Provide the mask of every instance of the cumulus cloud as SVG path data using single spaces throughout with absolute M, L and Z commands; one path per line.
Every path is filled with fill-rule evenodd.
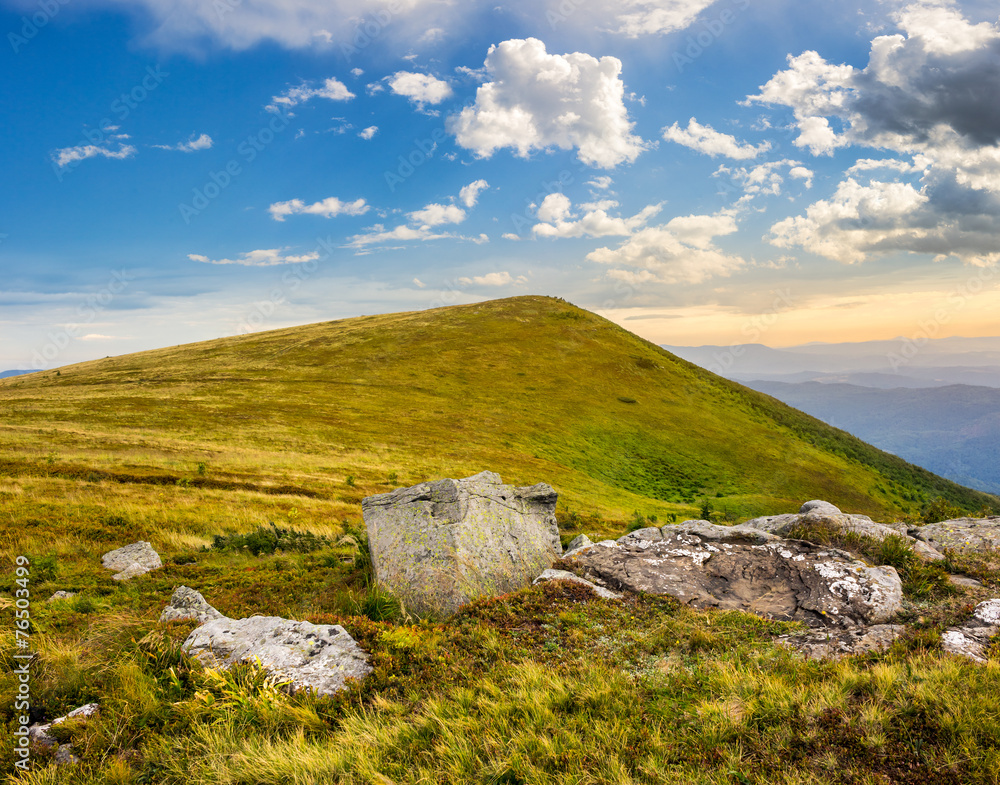
M 179 143 L 175 145 L 152 145 L 154 148 L 184 152 L 192 152 L 201 150 L 210 149 L 213 145 L 213 140 L 209 135 L 203 133 L 196 137 L 193 134 L 188 141 Z
M 394 74 L 388 81 L 389 88 L 393 93 L 406 97 L 422 109 L 426 104 L 435 105 L 440 103 L 452 95 L 452 89 L 447 82 L 430 75 L 418 73 L 401 71 Z
M 605 247 L 597 249 L 586 256 L 588 260 L 610 266 L 608 277 L 634 285 L 648 283 L 700 283 L 713 277 L 727 277 L 747 263 L 741 257 L 727 253 L 714 245 L 713 238 L 734 233 L 738 229 L 732 213 L 723 212 L 713 215 L 694 215 L 677 217 L 663 225 L 641 228 L 616 248 Z
M 795 143 L 819 156 L 850 145 L 891 152 L 902 158 L 861 159 L 851 167 L 832 198 L 812 205 L 805 215 L 779 222 L 772 229 L 772 241 L 782 246 L 796 245 L 844 262 L 862 262 L 869 254 L 902 251 L 952 255 L 974 264 L 989 263 L 1000 246 L 1000 23 L 971 24 L 949 0 L 927 0 L 906 5 L 893 16 L 901 32 L 874 38 L 868 63 L 864 69 L 832 64 L 815 51 L 789 57 L 789 68 L 778 73 L 747 101 L 790 107 L 798 133 Z M 855 176 L 878 170 L 919 179 L 915 184 Z
M 608 190 L 613 183 L 613 179 L 609 176 L 603 175 L 605 176 L 596 176 L 586 183 L 593 188 L 599 190 Z
M 634 38 L 649 35 L 663 35 L 684 29 L 691 25 L 702 11 L 713 4 L 716 0 L 628 0 L 620 1 L 611 4 L 616 12 L 616 32 Z
M 409 218 L 417 224 L 427 227 L 432 227 L 447 224 L 457 224 L 463 222 L 467 216 L 465 210 L 455 205 L 445 205 L 432 203 L 419 210 L 409 213 Z
M 650 205 L 635 215 L 628 218 L 613 217 L 608 214 L 607 210 L 619 207 L 618 201 L 606 200 L 579 205 L 580 213 L 574 211 L 570 199 L 561 193 L 554 193 L 545 197 L 537 212 L 539 223 L 532 228 L 533 234 L 538 237 L 553 238 L 628 236 L 646 224 L 648 220 L 660 211 L 661 205 Z
M 272 112 L 286 111 L 298 105 L 309 101 L 315 98 L 324 98 L 336 101 L 342 101 L 349 100 L 355 97 L 342 82 L 332 77 L 327 79 L 318 87 L 311 87 L 304 84 L 298 87 L 290 88 L 283 93 L 272 97 L 271 102 L 265 108 Z
M 350 202 L 344 202 L 334 196 L 311 204 L 306 204 L 300 199 L 274 203 L 268 209 L 273 219 L 279 221 L 284 221 L 285 217 L 295 214 L 311 214 L 329 218 L 341 215 L 359 216 L 368 212 L 370 207 L 364 199 L 360 198 Z
M 485 61 L 485 70 L 490 80 L 478 88 L 475 104 L 449 119 L 448 126 L 459 145 L 473 151 L 477 157 L 487 158 L 499 149 L 510 147 L 521 157 L 546 148 L 577 149 L 580 161 L 595 167 L 609 168 L 634 160 L 647 146 L 634 134 L 624 102 L 624 84 L 620 78 L 621 61 L 608 55 L 599 59 L 580 52 L 563 55 L 548 54 L 542 40 L 530 38 L 509 40 L 491 47 Z
M 232 264 L 246 266 L 271 266 L 307 262 L 319 258 L 319 252 L 314 252 L 302 255 L 288 255 L 284 253 L 286 249 L 260 249 L 240 254 L 236 259 L 228 259 L 228 258 L 213 260 L 203 255 L 197 254 L 187 254 L 190 260 L 201 263 L 220 265 Z
M 378 131 L 379 130 L 377 126 L 369 126 L 358 133 L 358 136 L 365 140 L 369 140 L 373 138 Z
M 762 195 L 781 195 L 786 177 L 803 181 L 804 188 L 808 189 L 812 187 L 814 172 L 806 167 L 800 161 L 789 159 L 782 159 L 749 167 L 732 167 L 723 165 L 713 173 L 713 177 L 722 179 L 724 184 L 719 190 L 723 192 L 737 188 L 741 189 L 745 195 L 740 200 L 745 202 Z
M 488 182 L 483 179 L 479 179 L 463 187 L 460 191 L 459 197 L 466 207 L 471 208 L 475 206 L 478 200 L 479 194 L 484 190 L 489 188 Z
M 461 277 L 457 279 L 459 284 L 465 286 L 475 285 L 479 286 L 498 287 L 514 284 L 522 284 L 527 282 L 527 278 L 520 275 L 515 278 L 507 271 L 489 273 L 481 276 L 465 277 Z
M 747 143 L 741 144 L 733 136 L 719 132 L 709 126 L 698 123 L 695 118 L 691 118 L 686 129 L 682 129 L 676 121 L 672 126 L 663 129 L 663 138 L 690 148 L 713 157 L 720 155 L 736 160 L 752 159 L 771 149 L 771 143 L 766 141 L 757 146 Z

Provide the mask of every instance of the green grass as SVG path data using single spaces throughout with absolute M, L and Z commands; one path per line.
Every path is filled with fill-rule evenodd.
M 792 510 L 815 497 L 882 520 L 988 507 L 997 500 L 937 478 L 778 403 L 685 363 L 593 314 L 554 299 L 530 297 L 430 311 L 331 322 L 102 360 L 0 382 L 0 563 L 8 575 L 17 554 L 31 558 L 33 705 L 38 717 L 52 718 L 93 699 L 103 706 L 100 719 L 59 730 L 84 761 L 71 769 L 37 768 L 18 785 L 329 783 L 772 783 L 999 783 L 997 659 L 982 668 L 941 655 L 939 633 L 1000 585 L 995 560 L 955 556 L 928 572 L 897 544 L 853 543 L 870 561 L 897 565 L 906 578 L 908 635 L 889 653 L 832 664 L 806 663 L 772 642 L 795 627 L 739 613 L 701 613 L 662 598 L 629 596 L 621 604 L 598 600 L 576 585 L 548 584 L 473 604 L 446 623 L 418 623 L 372 580 L 360 510 L 361 498 L 418 482 L 492 469 L 514 484 L 551 483 L 558 491 L 563 542 L 583 531 L 595 539 L 708 513 L 725 521 Z M 192 623 L 156 623 L 174 587 L 188 584 L 228 616 L 273 615 L 344 625 L 371 656 L 374 675 L 334 700 L 294 695 L 248 666 L 223 674 L 202 670 L 179 653 Z M 0 597 L 0 767 L 12 764 L 13 602 Z M 100 554 L 138 539 L 149 540 L 163 557 L 163 568 L 120 585 L 100 565 Z M 942 584 L 948 570 L 978 576 L 988 588 L 955 592 Z M 69 601 L 44 602 L 58 588 L 79 593 Z

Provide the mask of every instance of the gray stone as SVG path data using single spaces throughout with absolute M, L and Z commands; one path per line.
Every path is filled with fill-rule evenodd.
M 215 619 L 224 618 L 222 614 L 207 602 L 200 593 L 185 586 L 180 586 L 174 590 L 170 601 L 161 614 L 159 619 L 161 623 L 173 621 L 188 620 L 196 620 L 200 625 Z
M 70 592 L 62 590 L 58 590 L 51 595 L 48 599 L 48 602 L 59 600 L 69 599 L 77 595 L 75 592 Z
M 583 577 L 613 589 L 669 595 L 698 608 L 738 609 L 781 620 L 801 620 L 812 626 L 855 626 L 887 623 L 901 608 L 902 588 L 898 573 L 891 567 L 869 567 L 847 554 L 800 540 L 785 540 L 750 528 L 717 526 L 702 521 L 661 529 L 663 540 L 618 543 L 582 550 L 566 557 Z
M 987 661 L 987 650 L 993 639 L 1000 635 L 1000 599 L 991 599 L 977 605 L 971 618 L 962 625 L 950 628 L 942 635 L 942 647 L 944 651 L 982 663 Z
M 102 558 L 102 563 L 105 568 L 116 571 L 112 578 L 118 581 L 127 580 L 163 566 L 159 556 L 149 542 L 139 541 L 104 554 Z
M 884 624 L 867 627 L 832 628 L 810 631 L 805 633 L 778 637 L 776 643 L 795 650 L 805 655 L 807 659 L 816 659 L 837 660 L 846 656 L 887 650 L 905 629 L 904 625 L 893 625 Z
M 294 691 L 305 689 L 314 691 L 319 695 L 329 695 L 346 688 L 348 679 L 361 680 L 372 672 L 367 656 L 343 627 L 336 625 L 315 625 L 309 622 L 289 620 L 278 617 L 253 616 L 245 619 L 235 620 L 224 617 L 210 621 L 193 630 L 183 644 L 184 651 L 207 666 L 225 669 L 239 662 L 257 663 L 266 671 L 280 680 L 289 682 L 289 688 Z
M 586 534 L 581 534 L 571 540 L 566 549 L 566 554 L 567 554 L 579 549 L 593 546 L 593 543 Z
M 944 559 L 943 555 L 926 543 L 913 537 L 896 527 L 874 522 L 869 516 L 842 513 L 834 506 L 824 502 L 812 501 L 804 504 L 800 513 L 761 517 L 745 522 L 742 526 L 754 528 L 781 536 L 787 536 L 795 527 L 822 524 L 836 530 L 876 540 L 881 542 L 888 536 L 901 537 L 913 550 L 918 557 L 927 561 L 936 561 Z
M 980 519 L 964 518 L 951 520 L 921 526 L 911 529 L 915 537 L 938 550 L 950 549 L 961 553 L 996 554 L 1000 551 L 1000 516 Z
M 497 474 L 485 472 L 462 480 L 444 479 L 365 498 L 362 505 L 376 580 L 401 600 L 408 610 L 420 616 L 446 617 L 474 598 L 504 594 L 524 587 L 563 554 L 554 512 L 558 494 L 544 482 L 527 488 L 504 485 Z
M 57 765 L 79 762 L 79 758 L 73 754 L 71 744 L 60 744 L 49 732 L 54 725 L 60 724 L 70 719 L 75 719 L 84 721 L 93 717 L 99 713 L 99 703 L 90 703 L 77 708 L 63 716 L 44 724 L 36 723 L 29 728 L 28 738 L 31 744 L 39 751 L 48 752 L 54 749 L 53 760 Z
M 620 599 L 622 595 L 595 584 L 568 571 L 552 569 L 547 569 L 532 582 L 536 585 L 545 582 L 560 580 L 570 581 L 588 587 L 598 596 L 605 599 Z
M 840 509 L 828 502 L 820 500 L 812 500 L 804 503 L 799 510 L 800 514 L 807 514 L 813 512 L 830 515 L 829 514 L 837 515 L 842 514 Z
M 639 543 L 652 543 L 663 539 L 660 528 L 656 527 L 647 527 L 630 532 L 617 540 L 618 544 Z
M 981 582 L 975 579 L 965 576 L 953 574 L 949 574 L 947 577 L 950 583 L 956 587 L 965 588 L 978 588 L 984 586 Z

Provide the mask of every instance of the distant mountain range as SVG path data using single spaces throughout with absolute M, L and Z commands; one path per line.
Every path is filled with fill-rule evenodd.
M 0 371 L 0 378 L 5 378 L 20 375 L 36 372 L 32 370 L 8 370 L 6 371 Z
M 793 384 L 752 380 L 747 385 L 909 461 L 961 484 L 991 493 L 1000 493 L 1000 389 L 963 385 L 917 389 L 880 389 L 847 384 L 833 384 L 813 382 Z
M 688 347 L 664 345 L 665 349 L 719 375 L 738 381 L 764 380 L 794 383 L 799 382 L 843 383 L 888 389 L 902 387 L 935 387 L 959 384 L 1000 387 L 1000 337 L 976 338 L 957 337 L 919 342 L 908 339 L 836 344 L 812 344 L 776 349 L 759 344 Z
M 758 344 L 690 347 L 664 346 L 669 351 L 711 371 L 762 392 L 879 447 L 956 482 L 991 493 L 1000 492 L 1000 338 L 949 338 L 918 343 L 906 339 L 840 344 L 812 344 L 776 349 Z

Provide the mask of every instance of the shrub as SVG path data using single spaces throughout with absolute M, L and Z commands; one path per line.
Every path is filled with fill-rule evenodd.
M 330 546 L 329 537 L 278 527 L 272 522 L 269 527 L 262 527 L 248 534 L 215 535 L 213 539 L 212 548 L 223 551 L 240 551 L 245 548 L 256 556 L 273 553 L 278 550 L 298 552 L 302 553 L 315 551 Z
M 924 523 L 937 523 L 943 521 L 962 517 L 965 515 L 965 511 L 940 496 L 931 502 L 922 512 L 921 517 Z

